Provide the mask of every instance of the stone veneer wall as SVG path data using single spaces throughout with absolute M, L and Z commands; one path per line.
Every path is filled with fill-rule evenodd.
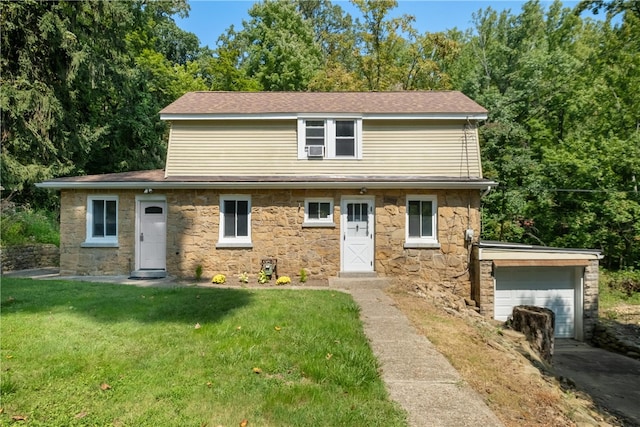
M 202 265 L 204 278 L 221 272 L 231 278 L 245 271 L 253 278 L 257 276 L 263 258 L 278 258 L 278 274 L 295 277 L 303 267 L 312 279 L 326 279 L 340 272 L 340 198 L 358 194 L 352 190 L 262 190 L 258 192 L 232 192 L 236 194 L 251 194 L 251 219 L 253 248 L 217 248 L 219 217 L 219 195 L 232 193 L 204 189 L 200 190 L 172 190 L 153 193 L 167 196 L 167 272 L 178 277 L 193 277 L 197 266 Z M 470 248 L 464 238 L 465 230 L 472 227 L 476 241 L 479 234 L 479 192 L 468 190 L 409 191 L 401 190 L 370 190 L 366 195 L 375 197 L 375 269 L 378 275 L 392 277 L 406 283 L 419 282 L 428 287 L 445 286 L 464 296 L 470 293 L 469 254 Z M 135 267 L 135 197 L 142 191 L 126 190 L 119 191 L 118 248 L 80 247 L 85 240 L 87 196 L 91 194 L 108 194 L 104 191 L 63 190 L 61 198 L 61 274 L 104 275 L 129 274 Z M 436 194 L 438 206 L 438 236 L 441 247 L 428 249 L 404 249 L 406 194 Z M 334 227 L 303 227 L 305 198 L 331 197 L 334 201 Z
M 494 311 L 494 291 L 493 262 L 490 260 L 478 260 L 478 248 L 474 247 L 473 251 L 472 274 L 473 275 L 471 297 L 476 303 L 480 310 L 480 314 L 493 319 Z
M 427 249 L 403 248 L 405 238 L 406 216 L 406 194 L 417 194 L 412 191 L 386 191 L 380 196 L 376 196 L 376 270 L 379 275 L 396 278 L 402 283 L 409 285 L 417 283 L 431 290 L 441 287 L 466 298 L 470 295 L 470 253 L 473 242 L 465 242 L 465 230 L 470 228 L 474 230 L 474 240 L 477 241 L 480 231 L 480 218 L 479 214 L 480 196 L 479 191 L 443 190 L 425 194 L 436 194 L 438 206 L 438 240 L 441 248 Z
M 472 298 L 476 301 L 480 309 L 480 313 L 488 318 L 493 318 L 494 312 L 494 293 L 493 260 L 485 260 L 479 261 L 477 258 L 477 248 L 474 248 L 473 255 L 473 281 L 471 294 Z M 583 277 L 583 326 L 584 340 L 589 340 L 592 338 L 594 329 L 598 319 L 598 300 L 599 260 L 590 260 L 589 265 L 585 267 Z
M 584 293 L 583 297 L 584 301 L 583 321 L 584 339 L 587 340 L 591 340 L 593 336 L 594 330 L 598 321 L 599 277 L 599 260 L 590 260 L 589 265 L 585 267 L 584 276 Z
M 61 190 L 60 232 L 60 275 L 122 275 L 129 274 L 135 266 L 135 249 L 134 245 L 135 221 L 135 194 L 141 194 L 141 191 L 120 191 L 116 193 L 97 190 Z M 118 214 L 118 235 L 119 247 L 80 247 L 86 238 L 86 224 L 87 196 L 92 195 L 115 195 L 119 195 Z

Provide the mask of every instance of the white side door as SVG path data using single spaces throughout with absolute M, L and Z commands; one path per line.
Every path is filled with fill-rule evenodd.
M 138 264 L 137 268 L 141 270 L 145 269 L 162 270 L 166 268 L 166 201 L 140 201 L 138 210 L 139 214 L 138 246 Z
M 341 205 L 341 270 L 344 272 L 374 272 L 374 197 L 352 197 L 354 198 L 343 198 Z

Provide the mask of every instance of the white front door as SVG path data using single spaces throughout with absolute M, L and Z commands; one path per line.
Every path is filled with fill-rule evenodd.
M 137 268 L 141 270 L 164 270 L 166 267 L 166 201 L 140 201 L 138 207 L 139 216 L 138 245 Z
M 374 197 L 353 197 L 351 198 L 343 198 L 341 206 L 341 232 L 342 236 L 341 243 L 341 269 L 345 272 L 374 272 Z

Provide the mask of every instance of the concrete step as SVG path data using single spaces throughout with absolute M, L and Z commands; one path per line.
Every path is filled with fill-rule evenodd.
M 136 270 L 131 272 L 130 279 L 156 279 L 168 277 L 167 276 L 166 270 L 144 269 L 140 270 Z
M 387 287 L 389 283 L 389 279 L 378 277 L 376 273 L 339 273 L 339 277 L 332 277 L 328 280 L 330 288 L 343 289 L 351 290 L 352 289 L 383 289 Z

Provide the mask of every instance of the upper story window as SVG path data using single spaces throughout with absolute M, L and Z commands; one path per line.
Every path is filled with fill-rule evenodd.
M 219 246 L 227 245 L 232 246 L 236 245 L 241 246 L 251 246 L 251 200 L 249 195 L 226 195 L 220 197 L 220 209 Z
M 406 217 L 406 236 L 405 247 L 438 247 L 437 230 L 437 200 L 435 196 L 422 195 L 418 196 L 412 196 L 407 196 Z
M 298 159 L 344 158 L 362 159 L 362 119 L 356 119 L 346 118 L 344 119 L 299 119 L 298 124 Z
M 87 202 L 86 231 L 86 235 L 85 246 L 117 246 L 118 242 L 118 196 L 89 196 Z

